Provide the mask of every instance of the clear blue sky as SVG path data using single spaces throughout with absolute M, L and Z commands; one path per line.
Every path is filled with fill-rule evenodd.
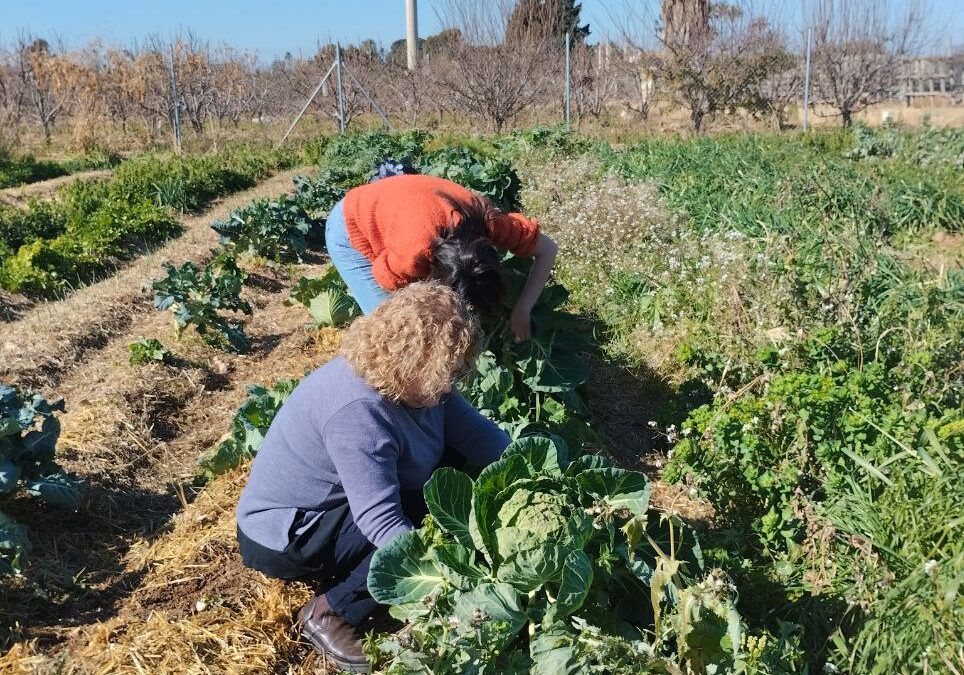
M 21 29 L 45 37 L 57 35 L 70 47 L 80 45 L 97 36 L 110 43 L 126 46 L 150 34 L 170 35 L 182 29 L 190 29 L 197 35 L 214 43 L 226 42 L 236 47 L 256 51 L 264 61 L 289 52 L 311 53 L 318 41 L 338 40 L 347 43 L 371 37 L 385 46 L 404 35 L 404 0 L 0 0 L 0 42 L 9 43 Z M 964 43 L 964 0 L 930 0 L 935 16 L 935 25 L 945 34 L 938 42 L 943 49 L 949 36 L 956 44 Z M 582 0 L 584 21 L 591 23 L 594 38 L 615 36 L 610 17 L 626 4 L 626 0 Z M 419 35 L 424 36 L 439 31 L 440 23 L 437 12 L 442 0 L 419 0 Z M 793 19 L 799 12 L 800 0 L 755 0 L 759 4 Z

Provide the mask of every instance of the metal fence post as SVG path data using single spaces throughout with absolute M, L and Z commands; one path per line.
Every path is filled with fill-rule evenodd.
M 571 112 L 571 62 L 570 58 L 571 50 L 571 30 L 565 35 L 565 123 L 568 130 L 570 126 Z
M 170 49 L 171 60 L 170 63 L 170 72 L 172 92 L 172 120 L 176 153 L 181 154 L 181 138 L 179 114 L 179 95 L 177 87 L 174 44 L 172 42 Z
M 334 62 L 309 97 L 283 136 L 275 147 L 280 148 L 291 133 L 294 128 L 306 111 L 320 90 L 321 90 L 336 67 Z
M 806 64 L 805 69 L 804 101 L 803 104 L 804 108 L 803 113 L 803 130 L 808 131 L 809 96 L 810 92 L 811 58 L 811 45 L 813 28 L 809 26 L 807 34 Z
M 338 106 L 339 128 L 341 134 L 344 134 L 346 125 L 345 122 L 344 109 L 343 88 L 342 63 L 340 45 L 336 43 L 336 70 L 337 92 Z

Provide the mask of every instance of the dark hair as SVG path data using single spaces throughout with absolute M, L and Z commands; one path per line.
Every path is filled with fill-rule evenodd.
M 453 222 L 432 243 L 431 278 L 453 288 L 484 321 L 490 321 L 498 317 L 502 311 L 506 292 L 506 284 L 501 265 L 501 256 L 488 235 L 485 222 L 490 208 L 483 200 L 478 199 L 469 204 L 457 203 L 445 196 L 441 195 L 451 206 L 453 211 Z

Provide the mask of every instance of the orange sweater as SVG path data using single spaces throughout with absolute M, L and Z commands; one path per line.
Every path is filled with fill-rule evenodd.
M 352 246 L 372 261 L 373 275 L 380 286 L 391 291 L 430 276 L 431 244 L 451 224 L 458 221 L 458 215 L 441 195 L 456 203 L 466 203 L 478 198 L 473 192 L 449 180 L 427 175 L 402 175 L 387 178 L 349 190 L 343 202 L 347 233 Z M 486 223 L 488 234 L 496 247 L 522 257 L 532 256 L 539 235 L 539 223 L 518 213 L 506 213 L 492 209 Z

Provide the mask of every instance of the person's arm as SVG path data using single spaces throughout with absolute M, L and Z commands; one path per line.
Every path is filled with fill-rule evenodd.
M 326 448 L 341 481 L 354 520 L 362 534 L 377 547 L 381 547 L 398 534 L 415 528 L 402 509 L 397 464 L 399 445 L 392 431 L 394 424 L 390 411 L 381 408 L 375 401 L 359 400 L 346 405 L 327 422 L 322 434 Z
M 557 244 L 550 238 L 540 232 L 533 252 L 534 260 L 524 287 L 510 315 L 509 325 L 517 340 L 522 341 L 531 338 L 531 313 L 534 306 L 548 281 L 558 250 Z
M 483 467 L 497 460 L 510 442 L 509 436 L 491 421 L 483 416 L 458 393 L 454 393 L 445 402 L 444 431 L 445 444 L 453 449 L 471 463 Z

